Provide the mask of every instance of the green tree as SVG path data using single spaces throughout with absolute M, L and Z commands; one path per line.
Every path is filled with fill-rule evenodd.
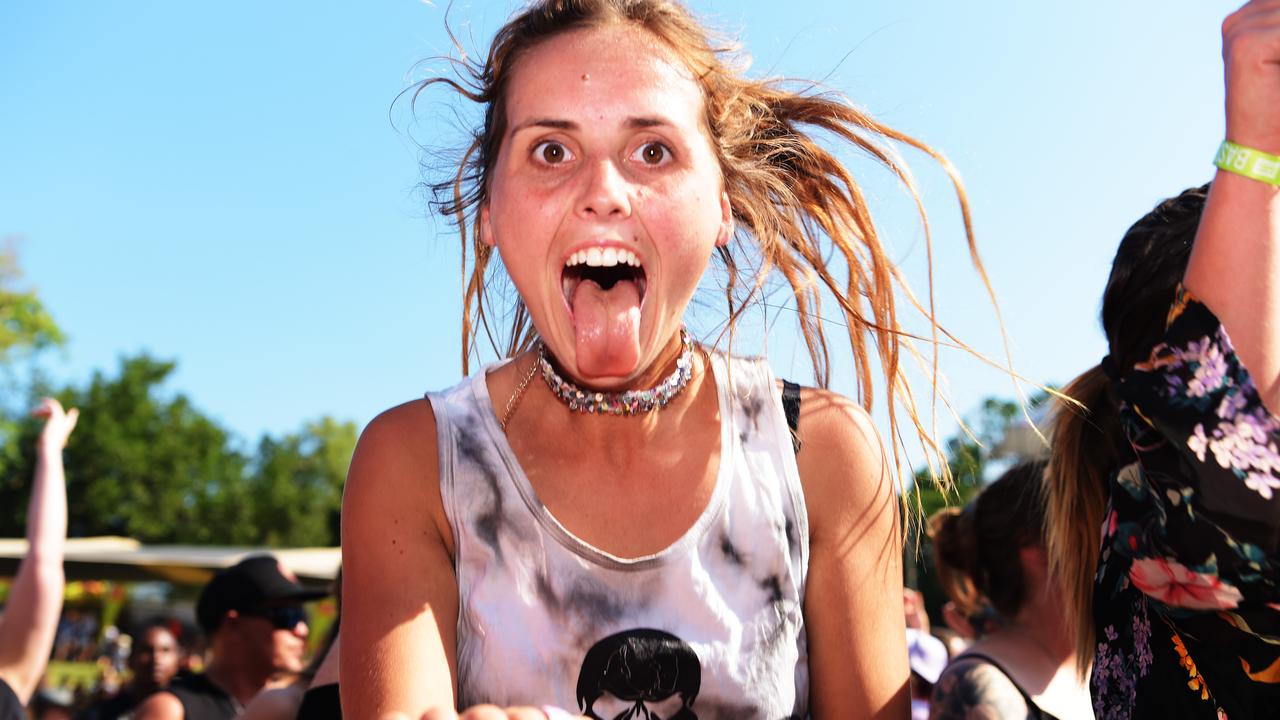
M 932 545 L 924 535 L 924 522 L 935 513 L 945 507 L 962 505 L 980 490 L 993 466 L 993 452 L 1023 414 L 1017 401 L 989 396 L 983 400 L 975 414 L 966 421 L 969 431 L 962 431 L 945 441 L 948 468 L 954 483 L 952 490 L 944 493 L 931 481 L 927 467 L 916 471 L 914 483 L 906 499 L 909 509 L 904 564 L 907 585 L 918 589 L 924 594 L 927 608 L 936 621 L 945 598 L 934 576 Z M 1049 399 L 1048 393 L 1041 391 L 1028 398 L 1028 409 L 1033 412 Z
M 96 372 L 87 387 L 39 392 L 56 396 L 65 405 L 81 408 L 80 422 L 65 451 L 69 499 L 69 531 L 76 536 L 111 534 L 132 536 L 144 542 L 213 545 L 309 546 L 337 544 L 342 487 L 357 437 L 356 425 L 326 417 L 306 424 L 300 432 L 279 437 L 263 436 L 252 458 L 239 450 L 238 439 L 195 407 L 187 396 L 164 389 L 176 364 L 142 355 L 123 359 L 115 376 Z M 20 535 L 25 522 L 22 512 L 34 462 L 33 446 L 40 425 L 25 418 L 16 423 L 19 452 L 12 472 L 0 477 L 0 535 Z
M 357 438 L 357 429 L 354 423 L 325 418 L 306 424 L 300 433 L 287 435 L 278 439 L 265 436 L 260 441 L 251 479 L 255 504 L 251 512 L 255 524 L 262 532 L 260 543 L 272 545 L 309 546 L 336 545 L 338 541 L 338 518 L 343 484 Z
M 13 242 L 10 240 L 0 244 L 0 363 L 8 362 L 14 352 L 22 350 L 37 350 L 61 344 L 65 340 L 62 332 L 42 303 L 34 290 L 23 287 L 22 276 Z
M 237 515 L 226 511 L 217 523 L 210 522 L 210 507 L 224 507 L 247 499 L 240 492 L 247 460 L 232 448 L 229 433 L 194 407 L 185 394 L 166 395 L 161 388 L 175 368 L 174 363 L 142 355 L 121 360 L 118 376 L 109 377 L 98 371 L 85 389 L 68 388 L 52 393 L 65 405 L 81 408 L 81 420 L 65 451 L 69 502 L 69 531 L 74 535 L 122 534 L 147 542 L 225 543 L 247 536 L 232 520 Z M 19 437 L 22 461 L 0 497 L 0 506 L 17 507 L 12 492 L 21 496 L 34 465 L 32 449 L 39 424 L 23 420 Z M 12 534 L 23 526 L 21 517 L 3 517 L 3 534 Z
M 0 241 L 0 483 L 12 476 L 20 462 L 20 448 L 18 442 L 19 422 L 27 409 L 13 400 L 25 396 L 14 376 L 13 360 L 25 354 L 32 354 L 43 349 L 60 345 L 64 342 L 63 334 L 34 291 L 24 286 L 14 241 L 10 240 Z

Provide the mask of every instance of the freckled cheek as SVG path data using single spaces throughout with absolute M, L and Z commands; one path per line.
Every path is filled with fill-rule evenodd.
M 546 228 L 555 226 L 555 220 L 560 205 L 554 192 L 550 192 L 545 188 L 523 186 L 517 187 L 510 186 L 502 187 L 496 185 L 490 203 L 493 229 L 500 244 L 515 240 L 525 244 L 538 235 Z
M 694 263 L 696 268 L 709 257 L 718 230 L 719 218 L 718 200 L 713 200 L 697 189 L 684 187 L 662 195 L 660 200 L 652 197 L 648 203 L 650 218 L 661 218 L 657 224 L 668 245 L 668 251 L 682 263 Z

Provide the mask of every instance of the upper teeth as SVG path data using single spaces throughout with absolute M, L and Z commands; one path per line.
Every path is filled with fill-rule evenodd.
M 610 247 L 602 248 L 594 247 L 573 253 L 566 262 L 566 266 L 572 266 L 581 265 L 610 267 L 622 264 L 639 267 L 640 262 L 637 256 L 629 250 Z

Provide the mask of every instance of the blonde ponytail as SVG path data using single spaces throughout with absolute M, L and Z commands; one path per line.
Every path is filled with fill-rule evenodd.
M 1050 461 L 1047 472 L 1048 514 L 1046 545 L 1051 573 L 1062 590 L 1067 617 L 1076 627 L 1077 668 L 1082 678 L 1086 675 L 1093 658 L 1095 637 L 1092 613 L 1092 600 L 1109 476 L 1127 454 L 1127 442 L 1118 421 L 1118 405 L 1111 381 L 1100 365 L 1075 378 L 1061 393 L 1077 402 L 1059 401 L 1052 420 Z

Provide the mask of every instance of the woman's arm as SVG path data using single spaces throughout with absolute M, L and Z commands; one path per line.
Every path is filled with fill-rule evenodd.
M 866 413 L 851 401 L 828 391 L 804 390 L 799 431 L 804 447 L 797 457 L 810 522 L 810 556 L 804 610 L 809 648 L 812 714 L 818 720 L 834 718 L 907 718 L 910 712 L 909 669 L 906 648 L 901 559 L 902 551 L 898 496 L 877 435 Z
M 78 419 L 78 410 L 65 411 L 56 400 L 45 398 L 33 414 L 47 419 L 38 440 L 35 477 L 28 509 L 26 535 L 29 549 L 18 570 L 0 626 L 0 676 L 24 704 L 28 702 L 44 672 L 50 653 L 62 605 L 64 584 L 63 555 L 67 522 L 67 510 L 62 451 Z
M 1220 170 L 1213 183 L 1185 277 L 1186 287 L 1212 310 L 1230 334 L 1238 356 L 1252 377 L 1265 404 L 1273 412 L 1280 412 L 1280 187 Z M 1254 0 L 1227 18 L 1223 25 L 1224 53 L 1226 72 L 1226 124 L 1228 141 L 1280 156 L 1280 1 Z
M 342 511 L 343 615 L 340 633 L 340 684 L 344 717 L 362 719 L 398 713 L 416 719 L 432 708 L 455 708 L 454 659 L 458 610 L 457 586 L 452 563 L 452 534 L 445 515 L 440 492 L 435 420 L 428 401 L 411 402 L 383 413 L 365 429 L 355 451 L 345 488 Z

